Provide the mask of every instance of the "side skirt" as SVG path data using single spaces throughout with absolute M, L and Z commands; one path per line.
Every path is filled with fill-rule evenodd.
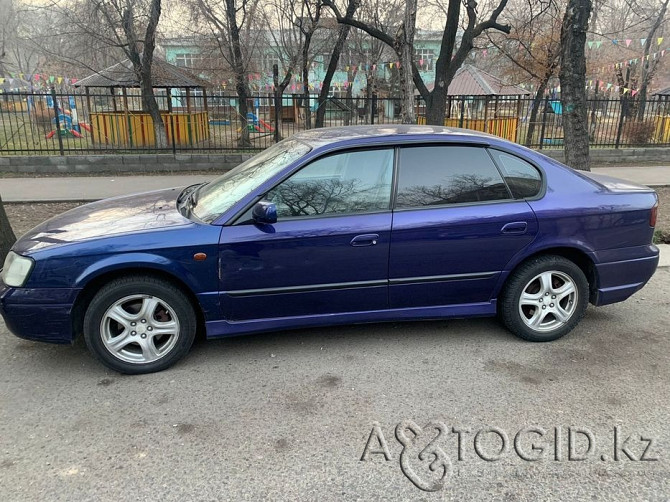
M 397 321 L 424 320 L 435 320 L 439 319 L 494 316 L 496 312 L 496 299 L 490 302 L 456 305 L 408 308 L 319 315 L 275 318 L 270 318 L 239 322 L 222 320 L 206 321 L 206 328 L 207 338 L 216 338 L 290 329 L 337 325 Z

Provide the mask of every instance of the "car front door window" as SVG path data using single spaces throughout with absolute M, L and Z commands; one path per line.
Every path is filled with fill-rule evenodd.
M 368 150 L 352 151 L 325 156 L 314 161 L 271 190 L 265 198 L 277 205 L 278 220 L 290 218 L 354 214 L 389 210 L 393 167 L 393 149 L 374 149 Z

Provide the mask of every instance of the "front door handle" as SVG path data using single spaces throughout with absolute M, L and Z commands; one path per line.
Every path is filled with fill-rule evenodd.
M 527 229 L 527 222 L 523 221 L 513 222 L 505 224 L 501 229 L 501 233 L 506 234 L 524 234 Z
M 356 247 L 369 246 L 376 245 L 379 238 L 379 234 L 362 234 L 364 235 L 359 235 L 355 237 L 351 240 L 350 245 Z

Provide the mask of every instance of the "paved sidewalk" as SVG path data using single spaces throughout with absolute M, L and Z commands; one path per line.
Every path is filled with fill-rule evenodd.
M 215 177 L 214 173 L 210 176 L 204 175 L 175 175 L 87 177 L 51 177 L 29 178 L 0 178 L 0 193 L 4 202 L 38 202 L 71 201 L 93 201 L 115 196 L 189 185 L 206 181 Z
M 5 202 L 91 201 L 114 196 L 173 187 L 184 186 L 209 180 L 216 176 L 212 175 L 158 175 L 148 176 L 70 177 L 14 178 L 0 178 L 0 194 Z M 670 166 L 647 166 L 643 167 L 614 167 L 594 168 L 593 172 L 605 174 L 652 186 L 670 185 Z
M 598 167 L 592 169 L 592 172 L 604 174 L 624 179 L 649 186 L 665 186 L 670 185 L 670 159 L 668 159 L 668 166 L 620 167 L 616 166 Z

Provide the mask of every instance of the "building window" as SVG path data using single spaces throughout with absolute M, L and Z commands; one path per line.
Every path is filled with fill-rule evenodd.
M 280 58 L 275 54 L 270 53 L 263 56 L 263 71 L 269 74 L 273 74 L 273 69 L 274 63 L 278 65 L 279 72 L 283 71 L 282 70 L 282 63 Z
M 430 49 L 415 49 L 415 62 L 421 71 L 433 71 L 434 67 L 434 51 Z
M 198 54 L 190 53 L 177 53 L 175 56 L 175 65 L 179 67 L 188 68 L 196 68 L 202 57 Z

